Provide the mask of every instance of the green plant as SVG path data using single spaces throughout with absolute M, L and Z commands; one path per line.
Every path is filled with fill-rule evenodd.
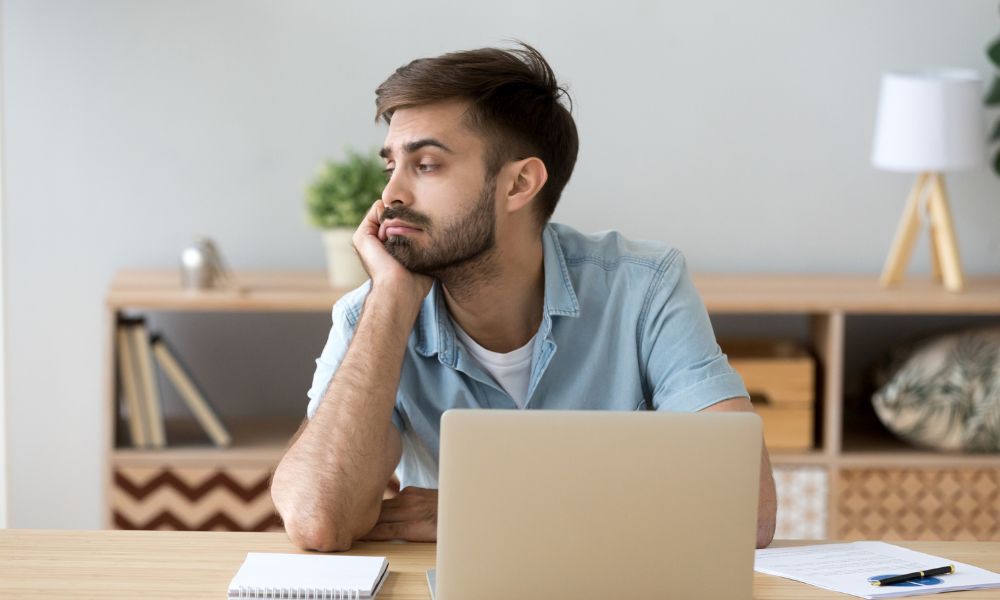
M 348 227 L 358 227 L 375 200 L 379 198 L 386 183 L 383 161 L 374 152 L 364 155 L 348 149 L 344 161 L 325 161 L 307 190 L 306 202 L 310 223 L 321 228 Z
M 994 75 L 992 86 L 986 97 L 985 102 L 987 106 L 996 106 L 1000 105 L 1000 72 Z M 1000 36 L 988 47 L 987 54 L 994 65 L 1000 70 Z M 992 163 L 992 168 L 997 175 L 1000 175 L 1000 148 L 998 148 L 993 156 Z M 998 119 L 989 142 L 994 143 L 1000 141 L 1000 119 Z

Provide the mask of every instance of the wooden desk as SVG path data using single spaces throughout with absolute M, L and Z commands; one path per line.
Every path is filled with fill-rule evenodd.
M 127 531 L 0 530 L 0 598 L 7 600 L 46 598 L 154 600 L 158 599 L 225 600 L 228 584 L 249 551 L 272 552 L 298 552 L 282 533 L 250 533 Z M 424 572 L 435 564 L 435 545 L 408 543 L 366 543 L 357 545 L 349 554 L 390 556 L 390 573 L 379 600 L 423 600 L 429 598 Z M 907 542 L 900 545 L 1000 572 L 1000 542 Z M 779 578 L 755 574 L 753 599 L 842 599 L 850 597 Z M 1000 590 L 962 592 L 954 597 L 958 600 L 1000 598 Z

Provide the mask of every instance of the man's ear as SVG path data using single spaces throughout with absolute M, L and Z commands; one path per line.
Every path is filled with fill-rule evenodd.
M 534 200 L 546 182 L 548 177 L 547 170 L 542 160 L 536 157 L 529 157 L 524 159 L 510 163 L 507 167 L 510 174 L 509 184 L 505 197 L 505 210 L 509 213 L 519 211 Z

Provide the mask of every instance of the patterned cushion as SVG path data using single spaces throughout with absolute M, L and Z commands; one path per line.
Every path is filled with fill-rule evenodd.
M 872 399 L 877 416 L 892 432 L 914 444 L 935 449 L 986 452 L 1000 451 L 1000 327 L 945 335 L 893 353 L 879 379 L 885 381 Z

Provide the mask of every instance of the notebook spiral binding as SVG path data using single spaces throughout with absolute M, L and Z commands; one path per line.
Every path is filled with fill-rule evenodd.
M 304 600 L 362 600 L 361 590 L 340 589 L 290 588 L 253 587 L 242 586 L 234 590 L 229 590 L 228 599 L 281 599 Z

